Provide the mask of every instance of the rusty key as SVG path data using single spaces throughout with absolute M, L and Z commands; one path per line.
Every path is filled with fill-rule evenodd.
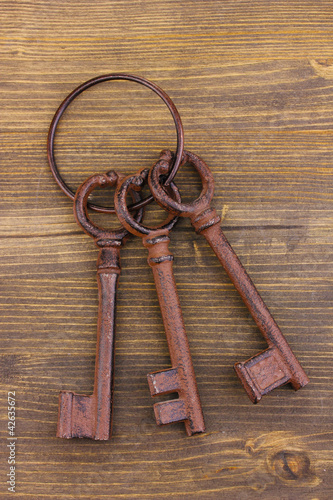
M 221 220 L 215 209 L 210 207 L 214 189 L 214 182 L 213 177 L 208 167 L 202 159 L 190 152 L 184 152 L 182 164 L 188 163 L 193 165 L 200 175 L 203 187 L 199 198 L 190 204 L 182 204 L 170 197 L 166 189 L 161 185 L 160 180 L 161 175 L 165 175 L 169 170 L 173 155 L 170 151 L 162 151 L 160 159 L 151 170 L 148 179 L 150 189 L 156 201 L 164 208 L 176 216 L 189 217 L 196 232 L 202 234 L 208 242 L 239 293 L 268 344 L 268 349 L 265 350 L 245 361 L 235 364 L 234 368 L 249 397 L 253 403 L 257 403 L 266 394 L 276 388 L 289 382 L 296 391 L 305 386 L 309 380 L 257 290 L 225 236 L 220 225 Z
M 99 297 L 99 308 L 97 332 L 97 342 L 95 366 L 95 381 L 92 395 L 83 395 L 74 393 L 70 391 L 61 391 L 59 397 L 59 407 L 57 437 L 66 438 L 78 437 L 99 440 L 107 440 L 111 437 L 112 427 L 113 393 L 114 380 L 113 376 L 114 362 L 115 330 L 116 296 L 117 285 L 120 272 L 120 248 L 124 243 L 129 234 L 124 228 L 119 228 L 113 231 L 104 230 L 92 223 L 87 214 L 87 203 L 89 194 L 98 186 L 114 186 L 119 179 L 116 172 L 112 171 L 105 174 L 92 176 L 83 183 L 77 191 L 74 201 L 74 214 L 78 223 L 88 235 L 93 237 L 96 244 L 100 248 L 97 263 L 97 274 Z M 138 193 L 132 193 L 133 200 L 138 202 L 141 198 Z M 142 209 L 136 213 L 136 219 L 141 220 L 143 213 Z
M 115 206 L 118 217 L 127 230 L 142 238 L 143 244 L 148 250 L 148 263 L 152 269 L 158 297 L 172 364 L 171 368 L 159 372 L 149 373 L 148 378 L 149 387 L 152 396 L 167 394 L 177 392 L 180 398 L 154 404 L 154 410 L 157 424 L 161 425 L 184 421 L 186 430 L 188 436 L 205 431 L 204 421 L 188 341 L 186 334 L 172 267 L 173 257 L 168 248 L 169 240 L 169 232 L 177 221 L 177 217 L 169 216 L 163 225 L 153 229 L 140 224 L 132 218 L 126 206 L 126 196 L 129 188 L 141 190 L 147 178 L 149 170 L 145 169 L 136 176 L 127 177 L 117 188 L 115 198 Z M 179 193 L 172 183 L 169 189 L 173 188 L 174 196 L 180 201 Z

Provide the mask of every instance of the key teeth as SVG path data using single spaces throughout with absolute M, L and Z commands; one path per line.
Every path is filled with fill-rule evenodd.
M 147 375 L 148 382 L 150 391 L 152 398 L 158 395 L 169 394 L 173 392 L 177 392 L 179 389 L 178 372 L 177 368 L 173 368 L 165 370 L 151 373 Z
M 59 396 L 59 409 L 58 424 L 57 437 L 63 437 L 68 439 L 76 437 L 81 438 L 94 438 L 94 429 L 95 424 L 94 407 L 94 400 L 93 396 L 89 396 L 78 394 L 68 391 L 62 391 Z
M 184 421 L 188 418 L 185 406 L 184 401 L 180 399 L 175 400 L 167 401 L 154 404 L 154 409 L 157 425 L 166 425 L 172 423 Z
M 252 403 L 257 404 L 261 400 L 262 396 L 256 385 L 255 381 L 250 377 L 243 363 L 238 363 L 234 365 L 234 369 L 240 381 L 248 396 Z
M 296 388 L 289 369 L 286 365 L 278 350 L 275 347 L 267 349 L 243 362 L 234 364 L 234 369 L 249 397 L 251 401 L 255 404 L 261 400 L 262 396 L 270 392 L 274 389 L 283 385 L 289 382 L 293 383 L 294 388 Z
M 96 428 L 96 423 L 98 419 L 98 411 L 96 398 L 92 395 L 90 396 L 78 394 L 70 391 L 62 391 L 59 395 L 59 409 L 58 416 L 57 437 L 69 439 L 74 438 L 88 438 L 96 440 L 108 440 L 110 437 L 110 422 L 103 422 L 100 428 Z

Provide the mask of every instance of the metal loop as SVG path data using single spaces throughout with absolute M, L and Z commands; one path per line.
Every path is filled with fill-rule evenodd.
M 141 190 L 147 180 L 149 169 L 144 169 L 136 175 L 127 177 L 118 185 L 115 196 L 115 203 L 116 213 L 123 226 L 130 232 L 140 237 L 151 235 L 162 230 L 170 231 L 174 227 L 179 217 L 169 214 L 166 220 L 161 224 L 156 227 L 152 228 L 143 225 L 133 218 L 129 211 L 129 209 L 126 204 L 126 196 L 130 189 L 137 190 Z M 180 194 L 175 184 L 171 183 L 167 188 L 180 203 L 181 201 Z
M 177 137 L 177 148 L 174 162 L 167 175 L 165 185 L 168 186 L 172 181 L 176 174 L 180 164 L 183 152 L 184 140 L 183 128 L 180 116 L 174 104 L 170 98 L 160 87 L 144 78 L 132 75 L 124 74 L 110 74 L 100 76 L 92 79 L 84 83 L 79 86 L 69 94 L 59 107 L 55 114 L 51 123 L 48 135 L 47 146 L 48 161 L 54 178 L 61 189 L 68 197 L 74 200 L 75 193 L 70 189 L 62 178 L 59 172 L 55 161 L 54 152 L 54 142 L 56 129 L 60 119 L 66 109 L 73 100 L 80 94 L 87 89 L 99 83 L 112 80 L 127 80 L 135 82 L 147 87 L 156 93 L 164 102 L 167 106 L 173 118 L 176 127 Z M 88 203 L 89 208 L 102 213 L 115 213 L 115 209 L 111 207 L 105 207 L 98 205 Z M 154 197 L 150 196 L 140 201 L 135 203 L 129 207 L 132 210 L 138 209 L 152 202 Z
M 115 171 L 111 171 L 104 174 L 96 174 L 88 178 L 77 190 L 74 200 L 74 214 L 77 222 L 88 235 L 94 238 L 98 246 L 108 245 L 112 242 L 121 242 L 128 237 L 129 233 L 123 226 L 119 227 L 113 230 L 106 230 L 93 223 L 89 217 L 88 213 L 87 202 L 89 196 L 96 187 L 116 186 L 122 178 Z M 139 193 L 131 189 L 131 195 L 134 201 L 138 202 L 142 199 Z M 137 211 L 135 218 L 139 223 L 142 220 L 144 209 L 143 207 Z
M 212 173 L 204 161 L 194 154 L 188 151 L 184 151 L 182 160 L 182 164 L 188 163 L 194 166 L 199 174 L 202 182 L 202 190 L 198 198 L 191 203 L 183 204 L 172 198 L 160 182 L 161 176 L 166 174 L 173 156 L 173 153 L 168 150 L 160 152 L 160 160 L 156 162 L 150 171 L 148 179 L 148 183 L 151 191 L 157 203 L 165 209 L 175 215 L 186 217 L 199 213 L 209 208 L 214 194 L 214 181 Z

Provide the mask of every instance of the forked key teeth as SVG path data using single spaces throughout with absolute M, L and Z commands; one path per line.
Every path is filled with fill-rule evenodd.
M 166 395 L 181 390 L 181 384 L 179 383 L 178 370 L 177 368 L 172 368 L 158 372 L 154 372 L 147 375 L 148 382 L 152 398 L 159 395 Z M 187 420 L 188 415 L 184 401 L 181 399 L 172 400 L 153 404 L 156 421 L 158 425 L 164 425 Z

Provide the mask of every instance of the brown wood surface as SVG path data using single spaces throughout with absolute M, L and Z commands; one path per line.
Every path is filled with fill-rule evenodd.
M 332 1 L 239 1 L 115 1 L 5 0 L 1 1 L 1 148 L 1 280 L 1 354 L 0 358 L 1 498 L 12 498 L 7 489 L 7 392 L 16 390 L 16 499 L 218 499 L 329 500 L 333 494 L 332 438 L 333 172 L 333 117 Z M 175 255 L 174 268 L 208 432 L 188 438 L 182 424 L 156 427 L 146 373 L 170 367 L 168 353 L 152 276 L 140 238 L 131 238 L 123 250 L 118 300 L 114 426 L 111 442 L 56 439 L 58 394 L 61 389 L 90 394 L 93 384 L 97 313 L 96 250 L 92 240 L 75 224 L 71 203 L 54 183 L 46 159 L 47 130 L 57 106 L 77 85 L 95 76 L 113 72 L 139 74 L 162 86 L 175 103 L 183 119 L 186 148 L 201 156 L 213 171 L 216 181 L 215 207 L 222 216 L 225 232 L 311 380 L 308 386 L 296 393 L 288 386 L 274 391 L 255 406 L 249 401 L 232 368 L 235 362 L 244 360 L 265 347 L 256 326 L 207 243 L 193 232 L 188 220 L 181 220 L 172 233 L 171 248 Z M 136 84 L 116 82 L 89 89 L 69 108 L 61 122 L 56 140 L 56 156 L 61 172 L 73 188 L 91 174 L 115 168 L 129 174 L 152 164 L 161 149 L 176 146 L 172 119 L 158 97 Z M 199 190 L 198 178 L 185 168 L 176 176 L 185 200 L 195 197 Z M 113 226 L 109 216 L 95 216 L 94 220 Z M 150 220 L 158 218 L 152 205 Z

